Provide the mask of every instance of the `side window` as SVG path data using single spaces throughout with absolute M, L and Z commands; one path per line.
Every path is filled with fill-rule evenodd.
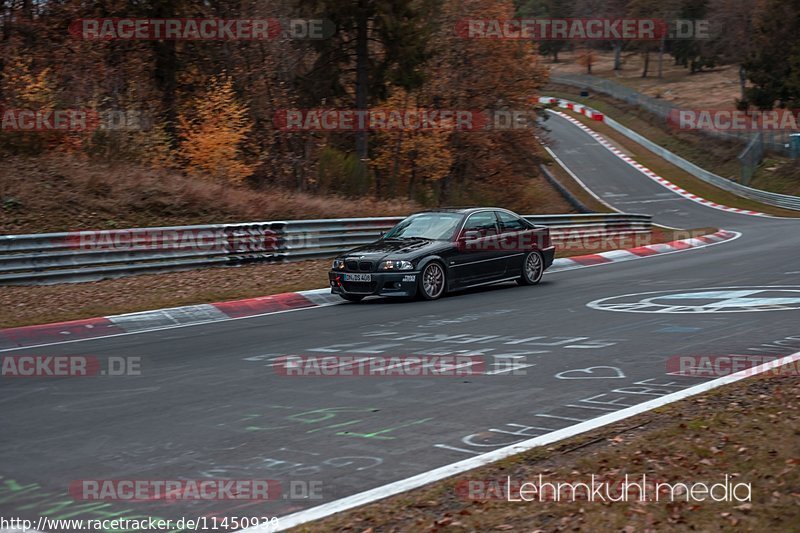
M 495 235 L 498 233 L 497 228 L 497 224 L 496 217 L 492 211 L 476 213 L 470 216 L 467 221 L 464 228 L 464 232 L 469 231 L 478 231 L 482 237 Z
M 501 211 L 496 211 L 497 215 L 500 221 L 501 232 L 507 232 L 520 231 L 530 229 L 524 220 L 505 212 Z

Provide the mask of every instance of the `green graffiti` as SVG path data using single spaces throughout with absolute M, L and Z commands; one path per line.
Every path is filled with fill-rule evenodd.
M 0 495 L 6 492 L 10 492 L 7 496 L 0 498 L 0 504 L 6 503 L 19 498 L 22 495 L 41 489 L 40 485 L 34 483 L 27 485 L 20 485 L 14 480 L 5 480 L 2 486 L 0 486 Z
M 359 420 L 355 420 L 327 426 L 310 430 L 305 433 L 311 433 L 322 430 L 326 429 L 330 429 L 344 427 L 361 422 L 360 418 Z
M 312 424 L 330 419 L 336 417 L 337 413 L 356 412 L 365 412 L 372 411 L 372 408 L 338 407 L 331 408 L 326 408 L 311 410 L 285 417 L 290 420 L 297 421 L 308 424 Z
M 66 520 L 79 517 L 89 520 L 117 519 L 124 520 L 145 520 L 150 517 L 143 515 L 128 515 L 134 510 L 128 509 L 115 511 L 110 503 L 98 502 L 87 502 L 81 503 L 71 499 L 64 499 L 67 495 L 41 491 L 41 485 L 35 484 L 21 485 L 13 479 L 6 479 L 0 486 L 0 503 L 20 502 L 14 507 L 19 511 L 31 510 L 40 516 L 45 516 L 54 520 Z M 130 529 L 108 529 L 107 532 L 120 533 L 130 533 L 142 530 Z M 178 533 L 186 529 L 174 529 L 167 533 Z M 153 517 L 154 520 L 165 520 L 158 517 Z
M 84 503 L 78 504 L 73 500 L 63 500 L 61 501 L 47 503 L 48 508 L 42 510 L 40 514 L 50 518 L 63 520 L 77 517 L 84 513 L 93 513 L 97 511 L 112 508 L 111 504 L 107 503 Z M 122 511 L 117 513 L 107 512 L 106 514 L 118 515 L 126 511 Z M 20 507 L 22 510 L 26 507 Z M 61 512 L 67 510 L 70 512 Z

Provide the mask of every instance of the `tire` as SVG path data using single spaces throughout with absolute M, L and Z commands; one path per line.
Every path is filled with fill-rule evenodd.
M 447 281 L 445 270 L 442 264 L 437 261 L 432 261 L 426 265 L 420 275 L 418 283 L 418 293 L 420 297 L 426 300 L 436 300 L 445 294 Z
M 361 295 L 341 294 L 339 294 L 340 297 L 350 302 L 355 302 L 353 303 L 359 302 L 365 297 Z
M 537 251 L 532 251 L 525 255 L 523 260 L 521 277 L 517 280 L 520 285 L 534 285 L 540 283 L 544 270 L 544 261 L 541 253 Z

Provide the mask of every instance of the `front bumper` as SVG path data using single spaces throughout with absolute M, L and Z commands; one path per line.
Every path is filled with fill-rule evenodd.
M 390 272 L 377 272 L 369 273 L 372 279 L 368 282 L 362 282 L 344 281 L 346 272 L 334 271 L 329 271 L 329 280 L 332 294 L 346 294 L 366 296 L 371 295 L 388 296 L 411 297 L 416 295 L 418 283 L 417 282 L 420 272 L 416 271 Z

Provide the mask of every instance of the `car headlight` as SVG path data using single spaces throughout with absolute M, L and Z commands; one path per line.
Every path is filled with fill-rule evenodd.
M 413 265 L 410 261 L 398 260 L 382 261 L 378 270 L 413 270 Z
M 344 270 L 345 266 L 345 261 L 342 259 L 334 259 L 332 266 L 333 271 L 334 270 Z

